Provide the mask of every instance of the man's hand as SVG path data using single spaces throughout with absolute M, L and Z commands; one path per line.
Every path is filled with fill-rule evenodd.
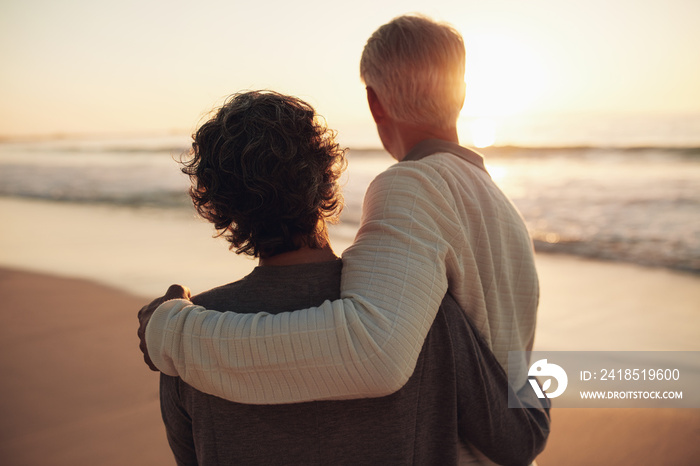
M 157 367 L 154 365 L 149 356 L 146 342 L 145 333 L 147 325 L 154 311 L 163 303 L 169 300 L 176 299 L 185 299 L 189 300 L 191 295 L 189 288 L 175 284 L 169 287 L 165 295 L 152 301 L 152 302 L 140 309 L 138 313 L 139 324 L 139 328 L 137 333 L 140 340 L 139 347 L 144 355 L 144 360 L 151 370 L 158 371 Z

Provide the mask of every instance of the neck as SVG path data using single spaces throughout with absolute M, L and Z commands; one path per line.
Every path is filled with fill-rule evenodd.
M 457 132 L 456 127 L 446 128 L 436 128 L 420 126 L 415 124 L 397 121 L 393 121 L 392 130 L 393 136 L 390 140 L 390 147 L 385 147 L 394 158 L 398 161 L 403 160 L 410 150 L 417 144 L 425 140 L 432 139 L 440 139 L 459 144 L 459 138 Z
M 287 252 L 259 259 L 259 266 L 281 266 L 314 263 L 330 261 L 338 259 L 329 244 L 319 249 L 314 249 L 304 246 L 297 250 Z

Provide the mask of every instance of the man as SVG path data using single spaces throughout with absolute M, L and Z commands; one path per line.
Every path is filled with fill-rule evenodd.
M 262 404 L 373 397 L 392 394 L 404 386 L 412 375 L 425 338 L 448 291 L 471 318 L 502 365 L 507 368 L 508 351 L 528 351 L 533 345 L 538 295 L 538 284 L 531 242 L 520 215 L 487 174 L 480 156 L 458 145 L 456 122 L 465 96 L 464 71 L 465 51 L 461 36 L 450 27 L 419 16 L 402 16 L 379 28 L 368 40 L 360 63 L 361 76 L 367 87 L 368 103 L 384 147 L 399 162 L 378 176 L 369 187 L 364 201 L 362 222 L 354 243 L 344 254 L 340 298 L 315 307 L 283 314 L 241 314 L 210 311 L 184 300 L 167 301 L 155 310 L 155 305 L 140 312 L 145 354 L 162 373 L 180 377 L 202 391 L 237 402 Z M 463 454 L 487 461 L 473 448 Z M 514 374 L 520 389 L 528 374 Z

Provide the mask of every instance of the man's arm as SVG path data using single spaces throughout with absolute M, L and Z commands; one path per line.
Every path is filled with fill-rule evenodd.
M 355 242 L 345 253 L 340 300 L 325 302 L 319 307 L 275 315 L 223 313 L 205 309 L 180 300 L 167 302 L 156 310 L 146 329 L 146 340 L 151 359 L 160 370 L 169 375 L 178 375 L 195 388 L 233 401 L 263 404 L 382 396 L 400 389 L 412 374 L 424 340 L 448 286 L 446 263 L 452 253 L 449 239 L 459 231 L 453 204 L 446 196 L 442 180 L 438 174 L 427 175 L 413 163 L 402 163 L 381 174 L 372 184 L 366 193 L 362 223 Z

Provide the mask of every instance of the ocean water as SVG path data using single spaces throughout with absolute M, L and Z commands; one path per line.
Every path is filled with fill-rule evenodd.
M 637 148 L 501 149 L 484 150 L 492 177 L 519 209 L 525 219 L 537 250 L 564 253 L 700 272 L 700 148 Z
M 683 143 L 638 147 L 619 145 L 590 145 L 570 147 L 492 147 L 481 149 L 492 177 L 521 211 L 539 251 L 556 252 L 677 269 L 700 273 L 700 144 L 692 145 L 686 134 Z M 51 203 L 97 203 L 103 206 L 153 207 L 193 211 L 186 192 L 190 182 L 179 170 L 177 161 L 187 151 L 189 140 L 181 135 L 118 139 L 92 138 L 34 141 L 6 141 L 0 143 L 0 196 L 38 199 Z M 350 237 L 358 225 L 364 191 L 374 176 L 394 162 L 383 150 L 352 150 L 348 152 L 349 167 L 343 179 L 345 203 L 341 227 Z

